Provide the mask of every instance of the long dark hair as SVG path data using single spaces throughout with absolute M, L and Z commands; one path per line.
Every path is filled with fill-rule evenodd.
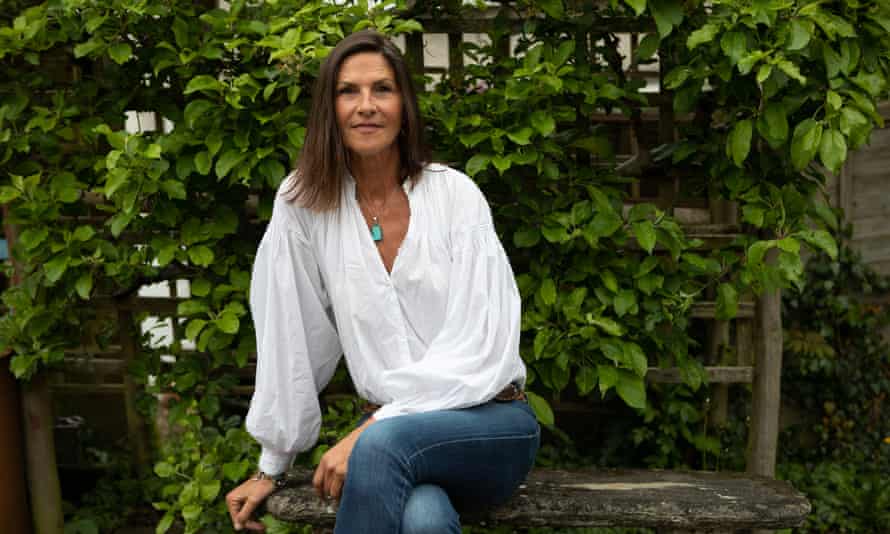
M 335 210 L 339 207 L 343 181 L 348 170 L 349 154 L 344 144 L 336 116 L 335 103 L 337 81 L 342 63 L 350 56 L 363 52 L 376 52 L 384 57 L 393 71 L 402 97 L 402 127 L 397 139 L 400 158 L 400 176 L 416 183 L 420 178 L 422 169 L 430 160 L 430 151 L 423 138 L 423 126 L 416 95 L 408 67 L 398 48 L 382 34 L 372 30 L 364 30 L 350 35 L 337 44 L 322 64 L 315 84 L 305 139 L 291 182 L 286 191 L 287 198 L 315 211 Z

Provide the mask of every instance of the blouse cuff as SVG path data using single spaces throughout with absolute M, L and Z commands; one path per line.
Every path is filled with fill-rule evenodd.
M 278 453 L 263 446 L 259 461 L 259 469 L 263 472 L 269 475 L 277 475 L 283 473 L 289 469 L 293 461 L 293 455 L 284 453 Z

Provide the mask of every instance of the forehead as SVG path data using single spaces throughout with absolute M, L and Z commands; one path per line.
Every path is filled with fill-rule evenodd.
M 384 79 L 395 81 L 395 75 L 388 62 L 381 53 L 375 52 L 362 52 L 350 56 L 343 61 L 340 67 L 337 82 L 359 83 L 363 81 L 376 81 Z

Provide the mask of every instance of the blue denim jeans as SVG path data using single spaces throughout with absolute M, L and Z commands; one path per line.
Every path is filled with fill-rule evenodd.
M 472 510 L 502 503 L 510 497 L 531 469 L 540 442 L 540 430 L 531 408 L 523 401 L 493 402 L 462 410 L 447 410 L 394 417 L 375 422 L 363 431 L 352 450 L 336 519 L 335 534 L 459 534 L 461 530 L 458 511 Z

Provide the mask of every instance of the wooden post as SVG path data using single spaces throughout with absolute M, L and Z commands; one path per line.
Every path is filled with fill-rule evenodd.
M 25 467 L 28 484 L 34 530 L 35 534 L 62 534 L 64 526 L 61 491 L 57 468 L 53 433 L 54 423 L 49 382 L 45 372 L 38 372 L 30 381 L 21 383 L 21 401 L 23 416 L 25 451 Z M 14 225 L 8 224 L 9 218 L 8 206 L 3 205 L 4 228 L 13 267 L 12 285 L 21 283 L 22 273 L 20 264 L 11 256 L 17 237 L 17 229 Z
M 132 314 L 128 309 L 118 308 L 118 326 L 122 353 L 124 358 L 125 368 L 123 373 L 125 410 L 128 430 L 128 439 L 134 453 L 132 463 L 137 472 L 141 474 L 147 472 L 149 465 L 149 448 L 146 439 L 145 425 L 142 417 L 136 408 L 137 387 L 128 370 L 130 365 L 137 353 L 137 345 L 132 331 L 135 326 Z
M 29 506 L 27 498 L 27 488 L 24 461 L 25 457 L 21 419 L 21 407 L 18 384 L 8 369 L 3 366 L 0 370 L 0 437 L 0 499 L 0 513 L 4 520 L 5 528 L 12 532 L 23 534 L 28 534 L 32 532 Z
M 752 395 L 752 413 L 748 447 L 747 470 L 750 473 L 774 478 L 775 472 L 779 419 L 783 340 L 781 310 L 781 290 L 765 291 L 758 301 L 758 346 Z M 774 248 L 767 253 L 765 261 L 772 266 L 777 261 L 778 250 Z
M 711 326 L 709 344 L 709 354 L 712 364 L 723 366 L 731 364 L 727 358 L 730 335 L 730 323 L 725 320 L 714 320 Z M 728 417 L 729 389 L 729 384 L 714 384 L 711 389 L 711 397 L 710 420 L 713 426 L 725 426 Z M 711 222 L 717 224 L 725 223 L 732 224 L 737 223 L 737 208 L 736 203 L 721 199 L 713 190 L 709 199 L 709 206 L 711 213 Z
M 54 424 L 49 383 L 45 372 L 39 372 L 28 381 L 22 384 L 22 401 L 24 417 L 26 450 L 26 466 L 32 509 L 32 517 L 36 534 L 62 534 L 64 529 L 61 492 L 56 461 L 53 430 Z

